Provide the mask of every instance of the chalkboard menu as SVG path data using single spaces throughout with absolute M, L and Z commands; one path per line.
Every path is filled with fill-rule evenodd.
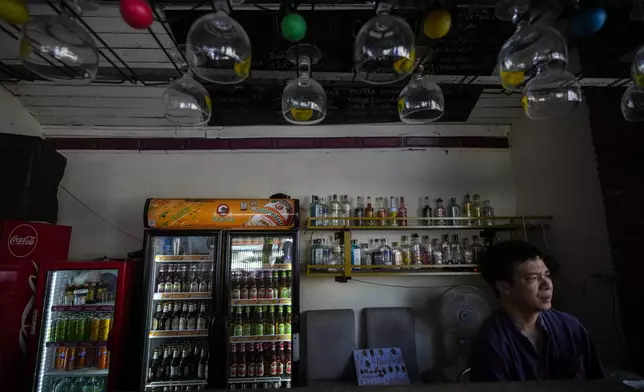
M 226 86 L 208 85 L 207 87 L 211 95 L 213 110 L 210 125 L 217 126 L 248 125 L 271 125 L 286 124 L 281 112 L 281 99 L 284 83 L 246 83 L 234 86 Z M 337 83 L 322 83 L 326 92 L 328 103 L 328 112 L 323 124 L 347 124 L 400 122 L 397 111 L 397 99 L 402 87 L 390 87 L 368 86 L 361 84 Z M 465 121 L 479 97 L 482 88 L 478 86 L 456 85 L 440 85 L 444 92 L 446 112 L 440 120 L 454 122 Z

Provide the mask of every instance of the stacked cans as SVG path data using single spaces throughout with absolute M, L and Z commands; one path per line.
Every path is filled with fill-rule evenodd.
M 55 353 L 55 360 L 54 369 L 59 370 L 70 371 L 90 368 L 105 369 L 109 369 L 110 354 L 106 347 L 57 347 Z
M 49 338 L 49 342 L 88 342 L 107 341 L 110 333 L 113 322 L 111 313 L 84 313 L 82 314 L 75 314 L 62 316 L 53 320 L 51 326 L 51 332 Z

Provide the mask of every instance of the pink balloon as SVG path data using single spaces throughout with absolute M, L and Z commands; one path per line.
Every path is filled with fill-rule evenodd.
M 149 27 L 153 22 L 153 12 L 147 1 L 143 0 L 121 0 L 120 5 L 120 13 L 128 25 L 136 29 L 144 29 Z

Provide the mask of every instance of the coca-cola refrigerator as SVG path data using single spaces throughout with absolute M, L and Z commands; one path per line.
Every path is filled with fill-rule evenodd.
M 2 290 L 0 297 L 0 307 L 5 317 L 0 326 L 0 339 L 2 346 L 0 353 L 0 378 L 3 388 L 14 391 L 28 391 L 32 388 L 33 368 L 29 360 L 35 353 L 35 345 L 31 340 L 35 331 L 36 322 L 43 311 L 36 302 L 36 294 L 38 270 L 53 261 L 62 261 L 68 258 L 71 228 L 67 226 L 12 220 L 0 220 L 0 286 Z
M 290 375 L 296 373 L 288 358 L 293 358 L 292 338 L 298 331 L 297 320 L 299 311 L 297 253 L 298 200 L 289 199 L 148 199 L 145 208 L 145 243 L 146 259 L 144 293 L 147 303 L 143 334 L 145 342 L 141 373 L 141 390 L 152 391 L 200 389 L 207 386 L 216 388 L 289 387 L 297 382 Z M 261 357 L 262 373 L 246 370 L 253 363 L 258 363 Z
M 91 391 L 96 392 L 119 389 L 122 385 L 128 362 L 131 327 L 130 314 L 135 298 L 132 290 L 137 283 L 137 261 L 69 261 L 60 263 L 48 263 L 40 268 L 38 279 L 37 302 L 43 306 L 42 316 L 36 326 L 37 349 L 34 361 L 36 368 L 33 392 Z

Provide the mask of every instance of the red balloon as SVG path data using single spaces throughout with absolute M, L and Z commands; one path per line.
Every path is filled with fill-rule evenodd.
M 147 1 L 143 0 L 121 0 L 120 5 L 120 13 L 128 25 L 136 29 L 144 29 L 149 27 L 153 22 L 153 12 Z

